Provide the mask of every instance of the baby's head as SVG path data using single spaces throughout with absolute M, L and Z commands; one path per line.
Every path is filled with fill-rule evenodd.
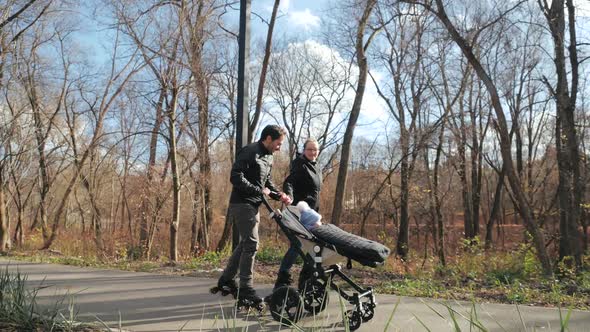
M 304 201 L 300 201 L 296 206 L 300 213 L 300 219 L 302 223 L 307 229 L 311 229 L 321 225 L 321 215 L 314 210 L 309 207 L 308 203 Z
M 304 211 L 311 209 L 306 201 L 301 201 L 297 203 L 296 207 L 300 213 Z

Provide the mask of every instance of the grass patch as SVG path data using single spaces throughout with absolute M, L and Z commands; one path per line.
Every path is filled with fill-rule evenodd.
M 280 263 L 287 249 L 283 249 L 277 246 L 268 245 L 266 246 L 261 246 L 256 255 L 256 260 L 263 263 L 269 264 Z
M 222 265 L 222 259 L 229 255 L 227 252 L 207 251 L 201 255 L 190 259 L 181 263 L 180 267 L 184 269 L 207 269 L 213 267 L 218 267 Z
M 7 269 L 0 271 L 0 330 L 9 332 L 16 331 L 41 331 L 72 332 L 111 331 L 110 329 L 101 327 L 94 324 L 82 323 L 77 321 L 73 306 L 73 302 L 69 302 L 67 308 L 63 309 L 64 305 L 63 300 L 56 303 L 53 307 L 41 309 L 37 304 L 36 300 L 37 294 L 40 288 L 27 288 L 26 283 L 27 277 L 19 273 L 10 273 Z
M 434 282 L 422 279 L 412 279 L 408 278 L 398 282 L 384 283 L 378 288 L 379 292 L 391 294 L 396 294 L 402 296 L 409 296 L 426 297 L 439 298 L 445 291 L 441 284 L 435 283 Z

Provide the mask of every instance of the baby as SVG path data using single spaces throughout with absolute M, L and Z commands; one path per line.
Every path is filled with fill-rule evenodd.
M 314 210 L 309 207 L 308 203 L 304 201 L 300 201 L 296 206 L 300 213 L 300 220 L 306 229 L 311 230 L 317 227 L 322 225 L 321 220 L 322 216 Z

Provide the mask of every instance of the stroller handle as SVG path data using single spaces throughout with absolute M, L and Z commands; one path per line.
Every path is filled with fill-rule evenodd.
M 275 212 L 271 205 L 270 204 L 267 198 L 263 195 L 262 200 L 263 203 L 266 207 L 270 213 L 274 213 Z
M 268 209 L 269 213 L 277 213 L 270 204 L 266 196 L 263 195 L 262 197 L 263 203 L 266 207 Z M 281 210 L 285 207 L 285 203 L 283 202 L 281 202 Z M 271 194 L 279 195 L 278 194 L 277 192 L 271 192 Z

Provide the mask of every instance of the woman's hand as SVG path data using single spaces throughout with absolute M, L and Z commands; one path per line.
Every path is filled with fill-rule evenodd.
M 280 195 L 280 201 L 287 205 L 289 205 L 293 202 L 292 201 L 291 197 L 283 192 L 281 192 Z

